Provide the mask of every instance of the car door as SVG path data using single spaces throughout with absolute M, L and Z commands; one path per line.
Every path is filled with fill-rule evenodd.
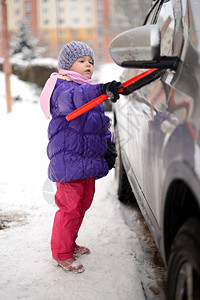
M 129 96 L 128 107 L 128 128 L 129 134 L 134 133 L 134 138 L 130 139 L 128 146 L 128 155 L 133 172 L 135 177 L 147 203 L 158 223 L 160 223 L 161 196 L 165 173 L 165 163 L 163 160 L 163 148 L 167 138 L 174 128 L 176 120 L 170 106 L 173 103 L 182 101 L 182 95 L 178 95 L 167 82 L 175 75 L 168 69 L 160 79 Z M 171 1 L 160 1 L 152 11 L 147 19 L 146 24 L 156 24 L 160 27 L 161 37 L 161 55 L 180 55 L 182 47 L 183 29 L 181 25 L 181 6 L 180 1 L 176 1 L 176 12 Z M 180 111 L 178 118 L 184 118 L 184 112 Z

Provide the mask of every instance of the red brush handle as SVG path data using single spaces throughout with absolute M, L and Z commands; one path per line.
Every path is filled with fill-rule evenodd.
M 90 110 L 101 103 L 108 99 L 108 95 L 107 94 L 103 94 L 98 97 L 85 104 L 67 115 L 66 118 L 69 122 L 70 121 L 75 118 Z M 155 71 L 157 69 L 150 69 L 128 80 L 123 83 L 122 82 L 123 88 L 119 89 L 118 92 L 118 93 L 122 93 L 124 89 L 125 88 L 138 81 L 148 75 Z

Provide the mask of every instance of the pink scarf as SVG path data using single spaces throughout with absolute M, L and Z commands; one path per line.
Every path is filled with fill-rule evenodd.
M 50 77 L 47 81 L 44 87 L 40 96 L 40 103 L 42 110 L 45 115 L 46 118 L 48 119 L 50 116 L 50 101 L 51 95 L 53 91 L 56 84 L 57 79 L 59 75 L 65 75 L 69 77 L 70 77 L 71 80 L 79 84 L 90 83 L 92 82 L 92 79 L 88 79 L 80 74 L 76 72 L 67 70 L 60 69 L 59 72 L 60 73 L 52 73 Z

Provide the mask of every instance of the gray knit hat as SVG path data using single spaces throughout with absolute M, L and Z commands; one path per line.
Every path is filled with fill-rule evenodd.
M 92 49 L 89 46 L 82 42 L 78 41 L 72 41 L 72 42 L 65 44 L 65 45 L 61 50 L 59 54 L 58 61 L 58 69 L 61 70 L 59 69 L 69 70 L 69 69 L 72 65 L 79 57 L 86 56 L 90 56 L 94 63 L 94 53 Z

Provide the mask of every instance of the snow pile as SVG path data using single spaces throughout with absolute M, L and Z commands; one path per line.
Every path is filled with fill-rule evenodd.
M 0 138 L 1 142 L 0 155 L 0 221 L 7 216 L 10 221 L 6 223 L 4 220 L 4 230 L 0 230 L 0 264 L 1 268 L 0 289 L 0 299 L 39 299 L 100 300 L 105 299 L 114 300 L 145 299 L 144 290 L 152 297 L 147 299 L 156 299 L 155 295 L 150 291 L 149 287 L 152 283 L 148 278 L 148 269 L 138 268 L 138 254 L 141 258 L 142 252 L 137 235 L 126 224 L 121 204 L 117 201 L 116 192 L 114 188 L 114 171 L 112 170 L 107 177 L 97 181 L 95 197 L 91 208 L 87 213 L 80 231 L 78 241 L 80 245 L 85 245 L 91 249 L 91 254 L 80 259 L 86 270 L 83 274 L 69 274 L 54 266 L 51 261 L 50 240 L 53 219 L 57 208 L 51 203 L 54 191 L 54 185 L 48 180 L 47 175 L 48 160 L 46 154 L 48 122 L 43 115 L 39 106 L 39 94 L 33 85 L 22 82 L 12 75 L 11 80 L 11 89 L 13 97 L 20 96 L 22 101 L 14 103 L 12 113 L 6 114 L 5 87 L 0 87 Z M 0 71 L 0 82 L 4 84 L 4 76 Z

